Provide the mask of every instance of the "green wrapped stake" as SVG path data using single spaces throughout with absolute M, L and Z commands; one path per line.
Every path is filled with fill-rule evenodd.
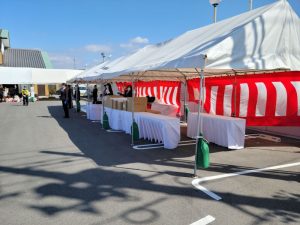
M 103 128 L 106 130 L 110 129 L 109 123 L 108 116 L 106 113 L 106 111 L 103 116 Z
M 210 163 L 209 150 L 209 145 L 207 141 L 202 137 L 198 140 L 197 150 L 196 161 L 197 169 L 202 168 L 208 168 Z M 201 136 L 203 135 L 199 135 Z
M 132 126 L 131 127 L 131 135 L 133 135 L 133 139 L 134 141 L 139 140 L 139 131 L 138 126 L 136 122 L 133 122 Z
M 81 111 L 80 101 L 76 101 L 76 111 L 79 112 Z
M 188 107 L 185 107 L 185 108 L 186 122 L 188 119 L 188 115 L 190 111 Z

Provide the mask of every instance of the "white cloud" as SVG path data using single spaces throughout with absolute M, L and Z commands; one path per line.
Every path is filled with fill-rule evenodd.
M 110 46 L 106 45 L 93 44 L 89 44 L 89 45 L 84 46 L 84 50 L 90 52 L 95 52 L 93 53 L 98 52 L 111 52 L 111 50 Z
M 137 37 L 136 37 L 130 40 L 131 43 L 138 44 L 148 44 L 149 42 L 148 38 L 144 38 L 139 36 Z
M 49 57 L 51 61 L 56 62 L 60 62 L 69 63 L 73 61 L 72 57 L 64 55 L 53 54 L 52 56 L 51 53 Z
M 120 47 L 128 50 L 135 50 L 149 43 L 149 39 L 148 38 L 144 38 L 139 36 L 137 37 L 130 39 L 128 43 L 126 43 L 120 44 Z
M 74 66 L 74 57 L 69 56 L 67 55 L 56 53 L 49 53 L 49 58 L 52 63 L 54 68 L 73 68 Z

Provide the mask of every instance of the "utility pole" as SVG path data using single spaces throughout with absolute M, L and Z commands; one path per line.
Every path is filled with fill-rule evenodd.
M 210 4 L 212 5 L 214 9 L 214 13 L 213 22 L 216 23 L 217 19 L 217 6 L 220 4 L 221 0 L 209 0 Z
M 103 63 L 105 60 L 105 58 L 106 56 L 104 52 L 101 52 L 101 55 L 103 59 Z
M 249 10 L 250 12 L 253 8 L 253 0 L 249 0 Z

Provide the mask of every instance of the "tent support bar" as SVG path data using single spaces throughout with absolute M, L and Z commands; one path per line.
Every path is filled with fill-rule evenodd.
M 184 78 L 184 111 L 183 109 L 184 113 L 183 111 L 184 119 L 183 117 L 184 122 L 187 122 L 187 116 L 186 112 L 187 104 L 186 98 L 187 100 L 186 96 L 187 98 L 187 78 L 185 74 L 177 68 L 176 67 L 176 71 L 178 71 Z M 181 105 L 181 100 L 180 103 Z
M 132 82 L 132 119 L 131 134 L 131 146 L 134 146 L 134 128 L 133 124 L 135 123 L 134 112 L 135 96 L 135 80 L 133 77 Z M 132 74 L 133 76 L 133 73 Z
M 201 71 L 197 71 L 199 70 L 196 68 L 195 69 L 198 74 L 200 78 L 200 82 L 199 84 L 200 90 L 200 94 L 198 107 L 197 126 L 197 137 L 198 135 L 201 136 L 196 138 L 195 153 L 195 158 L 194 171 L 194 175 L 196 178 L 197 174 L 197 163 L 196 159 L 198 152 L 198 148 L 199 138 L 202 138 L 203 134 L 203 119 L 202 115 L 200 118 L 200 111 L 202 114 L 203 110 L 204 96 L 203 97 L 204 89 L 204 70 L 206 59 L 206 55 L 202 57 L 204 61 L 203 68 L 201 68 Z M 200 122 L 200 126 L 199 128 L 199 124 Z M 200 121 L 201 119 L 201 123 Z
M 151 149 L 164 148 L 164 144 L 162 143 L 156 143 L 154 144 L 149 144 L 135 145 L 134 144 L 133 149 L 138 150 L 144 150 Z M 181 146 L 195 145 L 195 140 L 187 140 L 185 141 L 180 141 L 178 145 L 178 147 Z
M 102 100 L 101 98 L 102 102 L 102 128 L 104 129 L 103 123 L 104 125 L 103 117 L 105 113 L 105 95 L 104 91 L 100 90 L 102 91 Z M 100 79 L 100 83 L 102 81 L 101 77 Z M 103 85 L 100 86 L 103 87 Z M 101 121 L 101 118 L 100 119 Z
M 235 71 L 233 72 L 235 72 L 234 83 L 234 115 L 232 116 L 237 117 L 237 101 L 236 103 L 237 99 L 237 75 Z

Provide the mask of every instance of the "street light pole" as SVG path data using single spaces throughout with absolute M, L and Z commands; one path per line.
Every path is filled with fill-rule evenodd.
M 105 60 L 105 58 L 106 56 L 104 52 L 101 52 L 101 55 L 103 59 L 103 63 Z
M 249 0 L 249 10 L 250 12 L 253 8 L 253 0 Z
M 216 23 L 217 19 L 217 6 L 220 4 L 221 0 L 209 0 L 210 4 L 213 6 L 214 10 L 214 17 L 213 22 Z

